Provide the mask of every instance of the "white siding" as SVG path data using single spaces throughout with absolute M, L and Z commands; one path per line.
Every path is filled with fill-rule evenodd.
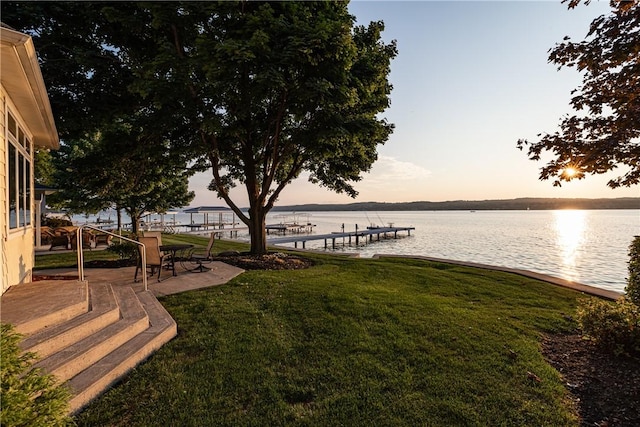
M 29 129 L 25 128 L 23 118 L 13 105 L 4 88 L 0 84 L 1 114 L 2 119 L 0 133 L 1 143 L 0 192 L 0 227 L 2 231 L 1 243 L 2 247 L 2 260 L 0 265 L 2 281 L 2 292 L 4 293 L 10 286 L 31 281 L 35 258 L 34 245 L 34 239 L 33 218 L 30 226 L 20 228 L 16 230 L 8 230 L 7 196 L 7 166 L 6 162 L 7 150 L 6 120 L 7 110 L 11 111 L 19 123 L 31 138 Z M 33 150 L 31 150 L 31 162 L 33 165 Z M 33 190 L 32 195 L 31 206 L 33 206 Z
M 7 166 L 6 161 L 6 153 L 7 149 L 6 144 L 6 94 L 4 88 L 0 84 L 0 281 L 2 294 L 7 289 L 9 285 L 7 261 L 7 247 L 6 243 L 7 239 L 7 212 L 6 208 L 7 204 L 6 195 L 7 190 L 6 171 Z

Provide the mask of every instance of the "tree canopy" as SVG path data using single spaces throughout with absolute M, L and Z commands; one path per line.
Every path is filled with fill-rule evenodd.
M 61 150 L 53 154 L 56 170 L 53 178 L 60 190 L 51 196 L 52 201 L 59 206 L 63 206 L 71 213 L 94 213 L 109 208 L 124 209 L 132 220 L 132 231 L 137 234 L 140 219 L 146 211 L 157 212 L 164 212 L 174 207 L 187 205 L 194 198 L 194 193 L 188 190 L 188 175 L 185 170 L 184 160 L 173 158 L 169 149 L 162 150 L 162 141 L 149 141 L 150 137 L 133 131 L 125 126 L 113 126 L 90 138 L 78 139 L 61 146 Z
M 72 213 L 94 213 L 109 207 L 125 210 L 131 216 L 133 231 L 137 232 L 139 219 L 144 211 L 162 211 L 189 203 L 195 195 L 188 191 L 188 157 L 178 147 L 185 130 L 172 123 L 167 127 L 158 113 L 158 108 L 130 88 L 135 76 L 123 50 L 126 31 L 122 24 L 109 19 L 109 9 L 115 5 L 109 3 L 37 2 L 2 2 L 3 21 L 33 36 L 59 132 L 62 139 L 60 151 L 51 153 L 37 153 L 36 170 L 38 179 L 60 190 L 49 199 L 53 204 Z M 120 4 L 121 9 L 134 10 L 130 4 Z
M 607 183 L 611 188 L 636 185 L 640 182 L 640 4 L 638 0 L 628 1 L 615 1 L 611 0 L 612 13 L 598 17 L 591 24 L 586 39 L 577 43 L 567 38 L 550 50 L 549 61 L 561 67 L 574 67 L 583 73 L 583 84 L 572 92 L 573 96 L 570 103 L 575 112 L 561 119 L 558 132 L 540 134 L 540 141 L 533 142 L 523 139 L 518 141 L 518 148 L 528 147 L 529 159 L 540 161 L 546 151 L 555 156 L 541 169 L 540 180 L 555 178 L 554 185 L 560 186 L 561 182 L 584 178 L 588 174 L 600 174 L 611 171 L 621 165 L 629 170 Z M 570 0 L 569 8 L 577 7 L 581 0 Z
M 354 26 L 354 18 L 347 12 L 347 2 L 223 2 L 215 4 L 205 3 L 154 4 L 143 10 L 148 16 L 147 25 L 135 25 L 137 37 L 155 45 L 155 51 L 129 53 L 136 64 L 136 89 L 159 105 L 176 104 L 198 137 L 191 149 L 195 158 L 212 171 L 211 189 L 231 207 L 250 230 L 253 253 L 266 251 L 265 218 L 288 183 L 307 171 L 312 182 L 355 197 L 357 193 L 353 185 L 377 158 L 376 147 L 387 140 L 394 127 L 377 115 L 388 107 L 391 87 L 387 79 L 391 60 L 396 54 L 395 42 L 388 44 L 381 42 L 382 22 L 373 22 L 366 27 Z M 230 189 L 239 184 L 245 187 L 250 205 L 247 214 L 230 196 Z
M 105 2 L 19 4 L 27 6 L 20 12 L 3 3 L 3 10 L 12 10 L 7 23 L 29 28 L 43 45 L 43 74 L 56 80 L 51 96 L 58 105 L 62 122 L 69 135 L 80 135 L 110 127 L 113 120 L 134 115 L 143 135 L 159 131 L 172 135 L 170 147 L 165 147 L 191 159 L 191 169 L 212 170 L 211 187 L 250 229 L 252 253 L 266 252 L 265 219 L 286 185 L 306 171 L 311 182 L 356 197 L 354 185 L 377 159 L 377 146 L 387 140 L 394 127 L 379 115 L 390 105 L 390 62 L 397 54 L 395 41 L 387 44 L 382 41 L 383 22 L 373 22 L 366 26 L 355 26 L 355 18 L 348 13 L 347 1 L 301 2 L 239 2 L 133 2 L 112 4 Z M 247 214 L 230 196 L 231 187 L 243 184 L 250 203 Z M 75 113 L 87 119 L 71 124 Z M 56 62 L 66 65 L 57 69 Z

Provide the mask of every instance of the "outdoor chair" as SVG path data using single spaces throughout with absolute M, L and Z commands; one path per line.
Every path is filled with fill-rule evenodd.
M 162 240 L 162 233 L 159 231 L 142 231 L 142 236 L 147 237 L 156 237 L 158 240 L 158 245 L 161 246 L 163 245 Z
M 53 231 L 54 230 L 47 226 L 42 226 L 41 229 L 41 243 L 42 245 L 46 245 L 51 244 L 52 240 L 55 235 Z
M 87 230 L 83 230 L 82 235 L 82 245 L 83 249 L 92 249 L 94 245 L 94 236 L 91 232 Z M 70 241 L 71 249 L 76 250 L 77 248 L 77 240 L 78 228 L 72 233 L 70 233 Z
M 193 264 L 197 264 L 197 266 L 190 271 L 194 272 L 202 272 L 211 270 L 212 269 L 203 265 L 213 262 L 213 257 L 211 252 L 214 244 L 216 232 L 211 232 L 209 241 L 206 250 L 205 254 L 198 254 L 191 252 L 188 257 L 188 261 Z
M 61 246 L 65 249 L 69 249 L 71 242 L 71 235 L 68 229 L 63 227 L 59 227 L 50 232 L 49 242 L 52 244 L 49 249 L 50 251 L 55 247 Z
M 94 235 L 95 247 L 97 247 L 100 245 L 110 246 L 113 236 L 105 233 L 100 232 Z
M 157 267 L 158 273 L 157 281 L 160 281 L 160 275 L 162 268 L 164 255 L 160 251 L 157 237 L 147 237 L 141 236 L 137 240 L 144 245 L 146 250 L 146 268 L 150 270 L 150 275 L 155 274 L 155 270 Z M 134 282 L 137 282 L 137 275 L 139 270 L 142 270 L 142 247 L 138 245 L 140 256 L 136 268 L 134 276 Z
M 153 237 L 157 238 L 159 247 L 163 245 L 162 240 L 162 232 L 160 231 L 142 231 L 142 235 L 145 237 Z M 175 260 L 172 261 L 168 259 L 171 253 L 167 252 L 161 251 L 161 255 L 162 255 L 167 258 L 167 262 L 164 266 L 165 269 L 170 269 L 172 264 L 170 263 L 178 260 Z

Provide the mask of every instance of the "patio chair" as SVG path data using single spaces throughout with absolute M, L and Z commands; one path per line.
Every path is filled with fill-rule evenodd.
M 53 231 L 54 230 L 47 226 L 42 226 L 41 229 L 41 243 L 44 245 L 51 244 L 51 240 L 55 235 Z
M 90 249 L 90 251 L 94 245 L 95 247 L 94 240 L 94 236 L 91 232 L 87 230 L 83 230 L 82 235 L 82 245 L 83 249 Z M 77 229 L 72 233 L 70 235 L 70 241 L 71 249 L 76 250 L 77 248 L 77 237 L 78 231 Z
M 142 236 L 137 239 L 140 243 L 144 244 L 146 251 L 146 268 L 150 270 L 150 275 L 155 274 L 155 270 L 157 267 L 158 273 L 157 281 L 160 281 L 160 275 L 162 268 L 164 255 L 160 251 L 157 237 L 146 237 Z M 134 276 L 134 282 L 137 282 L 137 275 L 139 270 L 142 270 L 142 247 L 138 246 L 140 254 Z
M 99 232 L 96 234 L 94 234 L 95 247 L 97 247 L 100 245 L 110 246 L 113 236 L 109 234 Z
M 162 233 L 159 231 L 142 231 L 142 236 L 147 237 L 156 237 L 158 240 L 158 245 L 161 246 L 162 246 Z
M 190 271 L 195 272 L 202 272 L 211 270 L 211 268 L 206 267 L 203 265 L 213 262 L 213 257 L 211 252 L 214 244 L 216 232 L 212 232 L 207 246 L 205 254 L 201 254 L 189 253 L 188 261 L 194 264 L 198 265 Z
M 142 231 L 142 236 L 147 237 L 154 237 L 158 239 L 158 245 L 161 246 L 163 245 L 162 240 L 162 232 L 160 231 Z M 166 261 L 167 261 L 164 266 L 165 269 L 171 269 L 172 265 L 172 262 L 175 262 L 176 260 L 169 260 L 170 254 L 169 252 L 161 251 L 161 255 L 162 255 L 167 258 Z
M 49 249 L 50 251 L 55 247 L 61 246 L 65 249 L 69 249 L 71 242 L 71 236 L 70 231 L 63 227 L 60 227 L 55 229 L 51 232 L 48 240 L 51 244 Z

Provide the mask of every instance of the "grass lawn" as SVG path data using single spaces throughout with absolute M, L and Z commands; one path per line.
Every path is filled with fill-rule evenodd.
M 515 275 L 416 260 L 394 259 L 357 259 L 311 254 L 317 265 L 304 271 L 249 271 L 223 286 L 165 297 L 161 301 L 178 323 L 178 336 L 75 418 L 78 425 L 148 426 L 153 425 L 195 426 L 282 425 L 435 425 L 578 425 L 577 418 L 568 404 L 560 377 L 544 360 L 540 352 L 540 334 L 572 330 L 575 326 L 564 314 L 573 314 L 578 293 Z M 39 268 L 75 262 L 74 254 L 38 255 Z M 203 247 L 208 239 L 190 236 L 162 236 L 169 243 L 187 241 Z M 245 248 L 234 242 L 218 241 L 216 251 Z M 107 255 L 89 251 L 85 259 Z M 71 255 L 71 259 L 58 263 L 54 261 Z
M 354 259 L 324 255 L 312 255 L 317 265 L 304 271 L 248 271 L 226 285 L 165 297 L 161 301 L 178 323 L 178 336 L 75 418 L 79 426 L 111 425 L 115 426 L 362 425 L 466 425 L 578 425 L 577 418 L 567 402 L 565 390 L 557 372 L 546 363 L 540 352 L 539 338 L 542 333 L 570 330 L 576 326 L 564 314 L 573 314 L 578 293 L 515 275 L 415 260 L 393 259 Z M 177 239 L 206 244 L 206 239 L 168 235 L 166 240 Z M 236 243 L 216 242 L 217 251 L 238 248 Z

